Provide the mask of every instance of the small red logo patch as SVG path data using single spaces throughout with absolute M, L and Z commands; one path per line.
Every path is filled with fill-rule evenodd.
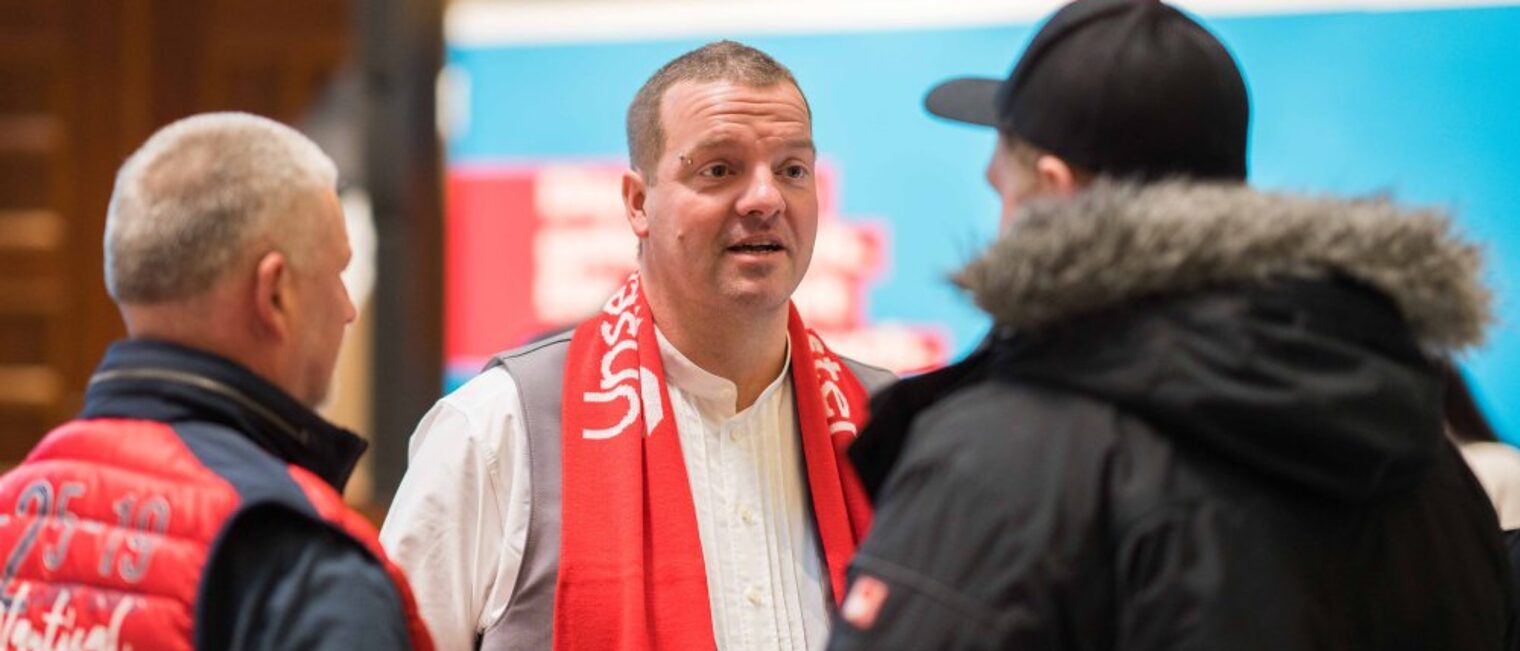
M 844 620 L 858 629 L 867 630 L 873 626 L 882 607 L 889 594 L 889 586 L 882 581 L 868 575 L 860 575 L 853 584 L 841 608 L 841 615 Z

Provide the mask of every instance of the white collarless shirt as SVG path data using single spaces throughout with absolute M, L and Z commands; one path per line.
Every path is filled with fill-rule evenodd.
M 664 371 L 690 484 L 704 560 L 715 642 L 721 651 L 820 650 L 827 644 L 829 593 L 806 484 L 788 363 L 749 408 L 736 411 L 737 386 L 696 366 L 656 331 Z M 410 442 L 410 466 L 396 495 L 380 536 L 388 553 L 408 574 L 423 616 L 441 649 L 470 649 L 477 633 L 491 627 L 504 613 L 521 567 L 531 500 L 521 399 L 515 382 L 503 368 L 481 374 L 442 400 L 423 418 Z

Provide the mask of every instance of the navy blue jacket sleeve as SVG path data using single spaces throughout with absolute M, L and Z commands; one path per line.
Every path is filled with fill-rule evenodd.
M 410 648 L 400 597 L 384 568 L 367 551 L 336 530 L 276 507 L 246 513 L 225 532 L 225 541 L 208 564 L 198 606 L 197 648 L 239 651 L 308 650 L 398 650 Z

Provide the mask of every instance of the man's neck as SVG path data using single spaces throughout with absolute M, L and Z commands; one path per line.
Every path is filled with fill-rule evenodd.
M 264 348 L 253 341 L 249 323 L 253 317 L 245 310 L 239 310 L 235 303 L 221 302 L 208 299 L 153 305 L 121 305 L 120 308 L 130 339 L 161 341 L 212 353 L 231 361 L 289 393 L 290 389 L 279 370 L 273 356 L 256 354 Z
M 707 311 L 685 309 L 674 302 L 665 302 L 646 286 L 646 295 L 661 333 L 684 356 L 703 370 L 733 382 L 736 387 L 736 411 L 749 408 L 775 379 L 784 366 L 787 346 L 788 309 L 785 305 L 768 313 Z

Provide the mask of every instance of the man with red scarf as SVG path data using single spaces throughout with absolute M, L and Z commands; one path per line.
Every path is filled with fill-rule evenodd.
M 864 421 L 868 391 L 890 380 L 890 374 L 836 356 L 804 326 L 790 300 L 812 257 L 818 214 L 810 108 L 790 72 L 758 49 L 720 41 L 682 55 L 657 71 L 638 92 L 627 113 L 631 165 L 621 189 L 629 225 L 639 239 L 638 270 L 594 316 L 569 333 L 499 355 L 487 371 L 444 399 L 424 418 L 411 442 L 411 467 L 394 501 L 381 541 L 413 578 L 422 612 L 442 648 L 529 649 L 820 649 L 826 641 L 829 613 L 843 594 L 844 567 L 869 523 L 869 509 L 842 452 Z

